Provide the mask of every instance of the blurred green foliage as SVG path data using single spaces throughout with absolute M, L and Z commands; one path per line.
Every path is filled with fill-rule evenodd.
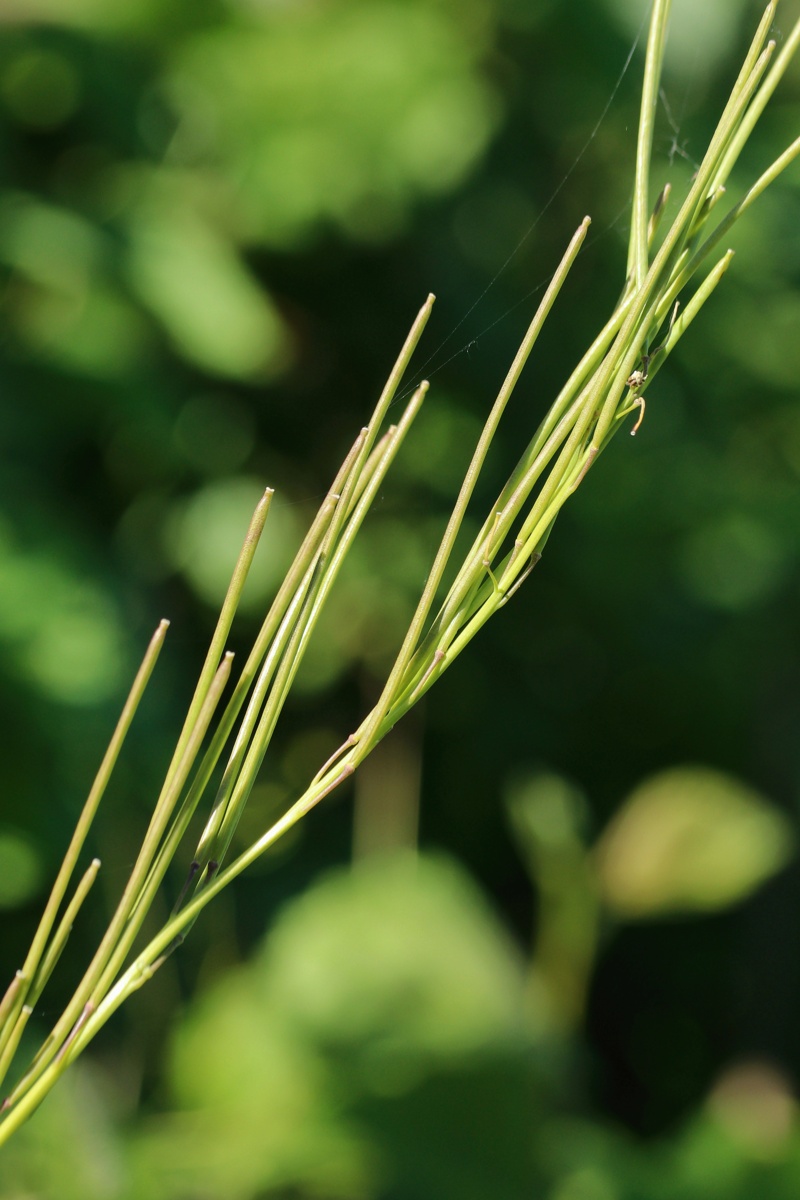
M 712 770 L 684 767 L 671 769 L 641 783 L 604 831 L 598 850 L 599 880 L 604 901 L 622 917 L 642 917 L 668 912 L 715 910 L 738 900 L 786 864 L 793 854 L 791 825 L 749 789 Z
M 420 843 L 440 854 L 361 861 L 347 873 L 353 811 L 340 801 L 322 810 L 215 906 L 176 959 L 118 1017 L 89 1064 L 65 1080 L 0 1163 L 3 1193 L 17 1197 L 378 1197 L 384 1200 L 542 1195 L 551 1200 L 795 1197 L 800 1179 L 800 1141 L 790 1080 L 800 1072 L 797 867 L 745 898 L 789 857 L 800 781 L 797 605 L 800 513 L 797 173 L 793 170 L 736 232 L 734 268 L 658 383 L 636 442 L 620 439 L 561 520 L 531 581 L 434 691 L 391 765 L 371 764 L 355 787 L 356 826 L 396 828 L 382 798 L 420 814 Z M 332 601 L 239 838 L 256 835 L 358 721 L 396 648 L 478 428 L 546 276 L 585 211 L 594 230 L 495 448 L 498 482 L 620 288 L 636 116 L 638 54 L 593 136 L 645 12 L 639 0 L 588 0 L 576 10 L 549 0 L 205 0 L 185 6 L 142 0 L 41 0 L 3 15 L 0 37 L 0 235 L 3 401 L 0 435 L 0 752 L 5 769 L 0 831 L 3 977 L 16 968 L 141 647 L 162 614 L 174 620 L 166 653 L 96 835 L 108 908 L 135 851 L 253 499 L 267 482 L 278 490 L 240 625 L 242 646 L 429 288 L 440 298 L 421 358 L 433 393 Z M 676 3 L 655 174 L 681 190 L 722 102 L 752 5 Z M 746 180 L 796 136 L 800 115 L 796 65 L 740 168 Z M 52 1021 L 103 920 L 82 917 L 61 976 L 43 998 L 41 1024 Z

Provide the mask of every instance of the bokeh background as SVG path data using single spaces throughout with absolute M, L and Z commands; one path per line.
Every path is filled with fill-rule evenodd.
M 734 267 L 653 388 L 638 438 L 618 438 L 562 516 L 533 577 L 354 780 L 209 908 L 187 944 L 119 1014 L 0 1161 L 3 1195 L 64 1200 L 450 1200 L 636 1200 L 797 1196 L 800 1154 L 795 1082 L 800 1072 L 800 875 L 792 860 L 800 781 L 800 336 L 799 173 L 794 167 L 733 233 Z M 233 642 L 241 652 L 429 289 L 439 298 L 414 369 L 432 379 L 431 395 L 330 604 L 239 832 L 239 847 L 263 830 L 365 713 L 397 648 L 479 428 L 544 284 L 583 214 L 592 214 L 591 233 L 498 437 L 475 515 L 488 503 L 622 286 L 642 55 L 645 0 L 122 0 L 28 0 L 0 12 L 0 215 L 2 407 L 0 493 L 0 891 L 3 977 L 17 968 L 138 659 L 159 617 L 172 619 L 168 643 L 93 837 L 101 879 L 37 1016 L 43 1033 L 78 977 L 123 884 L 160 781 L 252 506 L 266 483 L 277 495 Z M 655 152 L 655 182 L 688 185 L 759 13 L 747 0 L 676 1 Z M 731 199 L 798 134 L 800 70 L 793 68 L 736 171 Z M 775 30 L 779 41 L 799 12 L 786 0 Z

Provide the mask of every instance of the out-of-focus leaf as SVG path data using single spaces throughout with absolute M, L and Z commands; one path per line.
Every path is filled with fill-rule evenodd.
M 348 874 L 334 873 L 295 903 L 268 941 L 264 963 L 269 991 L 275 1002 L 322 1044 L 350 1046 L 369 1072 L 380 1063 L 407 1070 L 412 1060 L 456 1056 L 514 1035 L 521 1029 L 522 964 L 505 934 L 489 913 L 475 887 L 453 864 L 403 856 L 389 860 L 367 861 Z
M 12 909 L 30 901 L 37 893 L 43 874 L 41 861 L 35 844 L 16 830 L 0 827 L 0 909 Z
M 743 610 L 768 600 L 782 584 L 789 562 L 789 546 L 783 546 L 770 527 L 750 517 L 735 513 L 698 526 L 686 539 L 681 556 L 682 573 L 686 587 L 701 603 L 724 610 L 735 611 Z
M 549 1027 L 564 1030 L 574 1027 L 583 1017 L 587 987 L 597 943 L 598 908 L 590 862 L 581 833 L 586 814 L 585 796 L 568 780 L 553 773 L 540 773 L 518 783 L 509 794 L 509 818 L 539 897 L 531 987 L 533 1000 L 539 1001 Z
M 129 371 L 146 344 L 144 319 L 109 277 L 108 264 L 111 254 L 108 239 L 90 222 L 67 209 L 47 204 L 22 192 L 8 192 L 0 197 L 0 259 L 15 272 L 16 300 L 9 313 L 13 327 L 32 352 L 92 376 L 114 379 Z
M 283 323 L 265 291 L 260 288 L 239 257 L 236 248 L 190 207 L 180 204 L 168 187 L 165 195 L 149 196 L 132 218 L 129 274 L 135 291 L 166 328 L 180 352 L 193 363 L 211 373 L 243 379 L 273 375 L 287 360 L 287 344 Z
M 225 595 L 232 571 L 252 513 L 264 490 L 260 481 L 241 476 L 212 481 L 175 506 L 166 530 L 167 552 L 174 565 L 184 573 L 197 594 L 213 606 L 220 604 Z M 260 609 L 273 588 L 277 588 L 290 564 L 301 535 L 291 506 L 276 504 L 270 513 L 263 540 L 253 561 L 240 602 L 243 609 Z
M 83 575 L 59 553 L 49 549 L 30 551 L 19 544 L 9 523 L 0 523 L 0 643 L 8 646 L 19 672 L 47 697 L 70 705 L 91 705 L 107 699 L 119 685 L 126 669 L 125 642 L 120 615 L 112 598 L 95 581 Z
M 672 912 L 715 910 L 742 899 L 789 861 L 794 845 L 789 823 L 764 798 L 729 775 L 705 767 L 683 767 L 662 772 L 641 784 L 628 798 L 598 841 L 595 858 L 599 888 L 606 905 L 621 918 L 637 918 Z
M 487 7 L 480 1 L 460 5 L 455 21 L 445 7 L 422 2 L 389 3 L 377 0 L 367 5 L 265 6 L 260 20 L 202 32 L 184 42 L 167 73 L 166 88 L 181 123 L 171 152 L 188 165 L 213 164 L 233 185 L 245 212 L 248 232 L 269 244 L 285 245 L 303 239 L 319 222 L 332 221 L 369 240 L 393 233 L 411 197 L 446 190 L 465 174 L 487 143 L 497 116 L 492 94 L 474 67 L 487 46 Z
M 569 780 L 552 773 L 540 773 L 515 787 L 509 797 L 509 814 L 514 832 L 531 865 L 532 877 L 536 880 L 538 872 L 537 864 L 550 853 L 569 851 L 582 846 L 581 832 L 585 823 L 586 807 L 585 797 Z
M 138 1140 L 134 1162 L 141 1194 L 151 1198 L 196 1194 L 228 1200 L 247 1200 L 257 1194 L 280 1195 L 280 1189 L 299 1184 L 315 1195 L 315 1186 L 325 1186 L 325 1194 L 338 1199 L 368 1193 L 369 1159 L 357 1134 L 338 1113 L 336 1082 L 315 1047 L 297 1034 L 289 1019 L 266 1001 L 260 981 L 251 967 L 228 972 L 225 978 L 194 1004 L 177 1033 L 172 1060 L 173 1088 L 182 1111 L 165 1118 Z
M 739 1062 L 728 1068 L 717 1081 L 707 1103 L 708 1112 L 745 1154 L 767 1162 L 782 1158 L 790 1148 L 797 1128 L 798 1103 L 787 1075 L 769 1062 L 755 1059 Z
M 34 282 L 44 287 L 78 294 L 85 288 L 88 275 L 97 270 L 104 248 L 100 234 L 88 221 L 73 212 L 41 201 L 25 192 L 3 191 L 0 203 L 0 259 Z
M 343 1200 L 384 1196 L 382 1181 L 395 1175 L 418 1181 L 403 1195 L 476 1196 L 475 1185 L 431 1184 L 458 1142 L 448 1134 L 445 1145 L 429 1131 L 431 1119 L 446 1124 L 456 1114 L 467 1114 L 476 1127 L 468 1150 L 459 1146 L 456 1157 L 484 1173 L 515 1177 L 526 1158 L 529 1141 L 525 1104 L 533 1077 L 523 1016 L 523 970 L 512 944 L 486 907 L 478 890 L 456 866 L 445 861 L 406 857 L 373 859 L 328 876 L 286 907 L 253 965 L 228 975 L 191 1009 L 178 1032 L 172 1059 L 173 1088 L 184 1112 L 166 1119 L 137 1142 L 136 1165 L 146 1197 L 200 1195 L 230 1199 L 287 1194 L 281 1188 Z M 515 1122 L 507 1163 L 497 1163 L 496 1137 Z M 415 1142 L 414 1170 L 401 1163 L 407 1135 Z M 500 1118 L 482 1102 L 487 1095 L 512 1111 Z M 384 1121 L 400 1105 L 402 1120 Z M 517 1090 L 505 1101 L 510 1081 Z
M 37 47 L 23 50 L 13 58 L 3 73 L 1 86 L 3 98 L 16 119 L 22 124 L 38 130 L 49 130 L 58 127 L 72 116 L 78 105 L 80 89 L 77 72 L 69 60 L 54 50 Z
M 130 1195 L 123 1187 L 125 1174 L 123 1145 L 114 1124 L 114 1094 L 109 1082 L 83 1064 L 76 1064 L 37 1112 L 36 1119 L 23 1126 L 0 1155 L 0 1194 L 7 1200 L 119 1200 Z
M 672 70 L 687 78 L 694 76 L 705 79 L 711 75 L 717 63 L 730 53 L 741 18 L 741 11 L 746 8 L 746 0 L 707 0 L 701 5 L 684 1 L 675 4 L 670 21 L 670 35 L 667 43 L 666 60 Z M 633 35 L 638 32 L 642 16 L 642 6 L 635 0 L 610 0 L 609 9 L 617 13 Z

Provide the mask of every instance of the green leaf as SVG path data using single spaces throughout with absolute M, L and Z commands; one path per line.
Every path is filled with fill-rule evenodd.
M 270 299 L 241 260 L 235 245 L 167 187 L 162 194 L 150 195 L 132 220 L 129 272 L 133 288 L 166 329 L 177 349 L 191 362 L 214 374 L 243 379 L 270 377 L 285 365 L 288 351 L 285 327 Z
M 284 915 L 267 944 L 265 962 L 273 1002 L 319 1043 L 349 1046 L 369 1075 L 371 1068 L 406 1070 L 410 1061 L 456 1057 L 519 1034 L 522 1028 L 523 965 L 472 882 L 454 865 L 443 860 L 402 857 L 365 861 L 349 872 L 332 874 L 298 900 Z
M 793 836 L 787 820 L 760 795 L 729 775 L 704 767 L 687 766 L 664 771 L 643 782 L 627 799 L 599 840 L 594 854 L 599 888 L 605 904 L 618 916 L 632 919 L 676 912 L 698 912 L 716 910 L 743 899 L 787 862 L 793 853 Z
M 487 1195 L 486 1178 L 514 1178 L 526 1168 L 530 1142 L 530 1039 L 524 1023 L 524 970 L 518 953 L 467 874 L 447 860 L 404 855 L 371 859 L 329 874 L 286 905 L 253 963 L 228 973 L 191 1005 L 174 1041 L 169 1074 L 181 1110 L 152 1123 L 137 1140 L 134 1154 L 139 1193 L 150 1195 L 154 1180 L 164 1182 L 164 1198 L 190 1194 L 244 1200 L 256 1195 L 302 1194 L 339 1200 L 384 1195 L 375 1172 L 395 1174 L 406 1183 L 397 1195 L 470 1198 Z M 523 1195 L 522 1190 L 500 1187 L 498 1195 Z

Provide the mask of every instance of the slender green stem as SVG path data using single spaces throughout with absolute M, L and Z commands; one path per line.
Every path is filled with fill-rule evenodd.
M 180 793 L 196 758 L 230 675 L 233 656 L 231 652 L 226 652 L 216 671 L 185 748 L 183 761 L 179 762 L 173 776 L 171 784 L 161 803 L 160 819 L 148 830 L 139 860 L 133 870 L 118 910 L 110 927 L 107 945 L 98 953 L 98 962 L 107 959 L 90 992 L 91 1003 L 96 1003 L 110 985 L 125 959 L 147 914 L 147 905 L 140 904 L 140 892 L 148 881 L 147 868 L 154 858 L 156 848 L 166 829 L 168 820 L 174 808 L 174 800 Z M 155 880 L 151 877 L 148 885 L 154 892 Z M 125 913 L 124 932 L 122 918 Z
M 138 921 L 133 920 L 132 915 L 148 876 L 149 868 L 177 796 L 189 772 L 230 672 L 231 656 L 227 655 L 218 668 L 185 748 L 182 761 L 174 772 L 170 783 L 160 799 L 136 862 L 121 899 L 97 950 L 70 1002 L 48 1037 L 48 1049 L 15 1089 L 11 1099 L 27 1088 L 31 1078 L 38 1078 L 81 1017 L 86 1005 L 96 1005 L 120 966 L 146 913 L 141 908 Z
M 391 704 L 393 697 L 421 635 L 450 557 L 476 483 L 500 420 L 551 308 L 581 247 L 590 224 L 590 218 L 586 217 L 574 234 L 518 350 L 482 431 L 418 605 L 380 698 L 366 726 L 362 726 L 354 761 L 357 766 L 374 746 L 374 736 Z
M 162 620 L 152 638 L 145 653 L 74 831 L 21 971 L 17 975 L 12 985 L 20 1007 L 25 1001 L 28 989 L 36 975 L 46 951 L 54 923 L 90 828 L 109 781 L 126 736 L 153 671 L 165 639 L 169 621 Z M 4 1019 L 0 1021 L 0 1057 L 11 1031 L 11 1027 Z M 4 1074 L 0 1069 L 0 1081 Z
M 626 274 L 636 287 L 641 286 L 648 268 L 649 223 L 650 217 L 649 184 L 653 139 L 668 19 L 672 0 L 654 0 L 648 38 L 638 133 L 630 241 Z
M 476 447 L 414 615 L 377 704 L 280 819 L 227 866 L 221 867 L 308 645 L 335 580 L 428 389 L 424 382 L 414 393 L 396 427 L 381 429 L 432 308 L 432 295 L 420 309 L 370 419 L 352 447 L 278 591 L 222 716 L 215 716 L 230 670 L 225 645 L 244 581 L 266 518 L 271 492 L 265 493 L 249 528 L 163 788 L 129 880 L 107 930 L 72 999 L 6 1104 L 0 1127 L 0 1144 L 21 1124 L 124 1000 L 151 978 L 184 937 L 206 905 L 314 807 L 349 778 L 382 737 L 425 694 L 483 626 L 509 600 L 541 556 L 561 508 L 581 484 L 595 460 L 633 411 L 644 416 L 644 392 L 727 271 L 733 251 L 725 252 L 679 310 L 677 302 L 726 232 L 800 152 L 800 137 L 777 158 L 710 233 L 728 177 L 800 42 L 800 20 L 773 63 L 774 42 L 765 45 L 778 0 L 768 4 L 690 190 L 663 236 L 661 228 L 669 192 L 667 184 L 650 213 L 650 165 L 670 0 L 653 0 L 645 63 L 625 285 L 612 315 L 570 375 L 486 517 L 455 575 L 435 618 L 431 614 L 497 428 L 545 320 L 587 233 L 588 217 L 574 235 L 498 393 Z M 69 848 L 26 962 L 0 1003 L 0 1073 L 12 1059 L 36 1000 L 54 967 L 99 866 L 95 859 L 55 925 L 93 815 L 164 638 L 164 622 L 149 648 Z M 198 887 L 126 967 L 126 959 L 238 720 L 232 749 L 190 872 Z M 195 767 L 211 719 L 218 722 L 205 756 Z
M 100 859 L 94 858 L 84 873 L 54 933 L 45 955 L 38 967 L 28 995 L 28 1002 L 33 1008 L 38 1000 L 40 995 L 59 959 L 68 939 L 77 916 L 94 883 L 101 865 Z
M 800 154 L 800 137 L 798 137 L 763 173 L 715 230 L 701 245 L 690 262 L 687 271 L 696 268 L 727 234 L 735 223 L 751 206 L 754 202 L 766 189 Z
M 188 712 L 166 775 L 164 791 L 168 789 L 174 775 L 185 758 L 185 750 L 192 736 L 192 732 L 201 712 L 221 659 L 244 585 L 267 517 L 272 496 L 272 489 L 267 489 L 255 510 L 243 545 L 236 563 Z

